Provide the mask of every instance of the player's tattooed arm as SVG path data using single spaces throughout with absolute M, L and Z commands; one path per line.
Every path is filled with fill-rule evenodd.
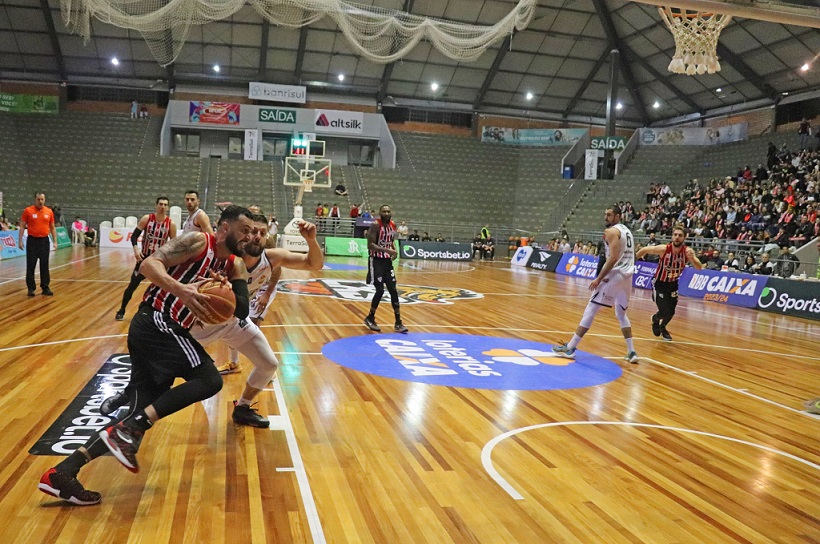
M 199 232 L 189 232 L 170 240 L 164 245 L 157 249 L 151 256 L 162 264 L 165 269 L 182 263 L 200 254 L 206 248 L 206 236 Z

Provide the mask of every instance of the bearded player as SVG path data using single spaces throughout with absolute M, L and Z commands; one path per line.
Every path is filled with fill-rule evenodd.
M 652 316 L 652 331 L 655 336 L 660 336 L 666 341 L 673 341 L 666 327 L 674 316 L 678 300 L 678 281 L 687 262 L 697 269 L 702 269 L 703 265 L 696 256 L 693 249 L 685 245 L 686 234 L 683 226 L 678 224 L 673 229 L 671 243 L 664 245 L 648 246 L 641 249 L 636 253 L 636 258 L 640 259 L 647 255 L 658 255 L 660 260 L 653 279 L 653 297 L 659 311 Z

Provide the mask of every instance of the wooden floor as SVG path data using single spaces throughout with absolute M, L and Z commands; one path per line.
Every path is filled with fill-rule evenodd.
M 671 329 L 675 343 L 656 340 L 647 326 L 654 306 L 647 292 L 635 292 L 630 313 L 642 362 L 634 366 L 620 360 L 626 350 L 613 315 L 602 312 L 579 348 L 614 360 L 623 369 L 622 377 L 600 386 L 550 391 L 500 391 L 432 386 L 370 375 L 339 366 L 320 354 L 329 341 L 368 333 L 361 323 L 368 305 L 328 298 L 280 294 L 264 331 L 283 363 L 276 386 L 260 396 L 261 413 L 281 416 L 274 431 L 235 426 L 230 420 L 232 402 L 240 393 L 251 364 L 244 360 L 244 374 L 227 376 L 221 394 L 163 420 L 148 433 L 140 452 L 141 473 L 133 475 L 107 455 L 84 468 L 79 477 L 86 487 L 103 493 L 101 505 L 74 508 L 36 491 L 39 476 L 61 459 L 27 453 L 111 354 L 125 352 L 127 324 L 113 319 L 133 261 L 129 250 L 61 249 L 52 260 L 52 297 L 25 297 L 23 258 L 0 262 L 0 438 L 0 542 L 159 543 L 331 542 L 336 543 L 621 543 L 820 542 L 820 419 L 801 411 L 804 399 L 820 396 L 820 324 L 683 298 Z M 485 296 L 448 305 L 420 304 L 403 306 L 404 321 L 412 331 L 457 333 L 522 339 L 552 344 L 570 339 L 588 297 L 587 282 L 535 271 L 513 270 L 505 263 L 432 263 L 398 266 L 398 283 L 471 289 Z M 362 279 L 361 271 L 323 271 L 311 277 Z M 481 458 L 491 441 L 501 435 L 486 467 Z M 223 361 L 228 352 L 221 344 L 211 354 Z M 388 324 L 389 304 L 383 303 L 378 316 Z M 284 278 L 308 278 L 307 273 L 285 272 Z

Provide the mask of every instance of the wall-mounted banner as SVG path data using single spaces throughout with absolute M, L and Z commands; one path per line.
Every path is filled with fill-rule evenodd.
M 240 116 L 240 104 L 220 102 L 209 102 L 191 101 L 189 104 L 189 119 L 191 123 L 200 123 L 230 125 L 234 125 L 239 124 Z
M 362 112 L 329 110 L 315 110 L 315 119 L 314 123 L 316 132 L 324 132 L 355 133 L 359 134 L 363 132 L 363 127 L 364 115 Z
M 471 245 L 442 242 L 420 242 L 400 241 L 400 257 L 404 259 L 438 260 L 455 261 L 471 261 L 473 257 L 471 249 Z
M 569 253 L 564 253 L 555 271 L 557 274 L 568 275 L 579 277 L 583 277 L 592 280 L 597 276 L 597 269 L 598 257 L 583 254 Z
M 542 249 L 533 249 L 532 253 L 527 263 L 527 266 L 534 269 L 551 272 L 555 272 L 563 256 L 563 253 L 556 251 L 550 251 Z
M 608 137 L 591 137 L 590 149 L 601 150 L 611 149 L 617 151 L 624 151 L 627 142 L 627 138 L 622 136 L 612 136 Z
M 122 248 L 131 249 L 132 247 L 130 239 L 134 228 L 119 227 L 119 228 L 104 227 L 99 230 L 99 247 L 116 248 Z
M 306 87 L 302 86 L 295 86 L 255 82 L 249 82 L 249 92 L 248 97 L 252 99 L 269 101 L 295 103 L 305 104 L 306 100 Z
M 260 108 L 258 116 L 258 122 L 264 122 L 294 124 L 296 123 L 296 110 L 288 109 Z
M 103 416 L 99 411 L 99 407 L 103 400 L 125 389 L 130 380 L 131 370 L 130 358 L 128 354 L 116 354 L 109 357 L 98 371 L 69 404 L 56 420 L 31 448 L 28 454 L 35 455 L 68 455 L 84 444 L 89 439 L 117 419 L 117 413 L 112 417 Z
M 592 149 L 587 149 L 585 152 L 585 159 L 584 164 L 585 168 L 584 175 L 584 180 L 595 180 L 598 176 L 598 150 Z
M 820 320 L 820 283 L 813 281 L 798 281 L 773 277 L 769 278 L 758 299 L 756 307 L 760 310 L 787 315 L 802 317 L 815 320 Z
M 641 128 L 639 141 L 640 145 L 715 145 L 748 140 L 748 123 L 740 123 L 721 127 L 713 128 L 685 127 L 669 128 Z
M 499 143 L 526 146 L 571 146 L 585 135 L 587 129 L 519 129 L 485 126 L 482 132 L 482 142 Z
M 636 261 L 635 266 L 635 271 L 633 275 L 632 282 L 633 287 L 644 289 L 653 289 L 653 278 L 659 264 L 655 263 L 642 261 Z
M 726 304 L 751 308 L 758 308 L 758 301 L 770 278 L 766 276 L 745 274 L 704 269 L 698 270 L 686 266 L 679 280 L 679 294 L 690 297 Z
M 406 335 L 394 334 L 380 334 L 346 338 L 323 345 L 322 354 L 335 363 L 361 372 L 384 377 L 425 384 L 491 390 L 554 390 L 587 387 L 608 383 L 620 377 L 622 373 L 620 366 L 599 356 L 578 351 L 574 360 L 557 357 L 550 345 L 525 340 L 488 336 L 430 333 L 411 333 Z
M 14 94 L 0 93 L 0 111 L 5 112 L 28 113 L 39 113 L 54 114 L 58 113 L 59 105 L 59 97 L 47 95 L 36 95 Z
M 244 152 L 244 160 L 259 160 L 258 153 L 259 131 L 258 129 L 245 129 Z

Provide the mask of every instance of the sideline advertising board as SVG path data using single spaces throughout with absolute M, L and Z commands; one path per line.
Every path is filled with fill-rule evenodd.
M 686 266 L 679 280 L 679 294 L 690 297 L 726 304 L 751 308 L 756 308 L 760 297 L 770 277 L 764 276 L 704 269 L 698 270 Z
M 756 309 L 763 311 L 806 318 L 820 321 L 820 282 L 814 281 L 802 281 L 769 277 L 757 301 Z
M 368 257 L 367 244 L 367 240 L 361 238 L 337 237 L 327 237 L 325 240 L 325 255 L 351 256 Z
M 598 257 L 583 254 L 571 253 L 564 253 L 555 271 L 557 273 L 563 275 L 567 275 L 586 278 L 592 280 L 597 276 L 597 269 Z
M 556 251 L 551 251 L 537 248 L 533 248 L 531 255 L 527 263 L 529 268 L 551 272 L 555 272 L 563 256 L 563 253 Z
M 99 232 L 99 247 L 112 248 L 120 248 L 131 249 L 132 245 L 130 239 L 134 228 L 117 227 L 119 228 L 107 227 L 102 227 Z
M 443 242 L 420 242 L 400 241 L 400 258 L 426 260 L 463 261 L 471 261 L 473 257 L 470 244 L 462 244 Z
M 633 287 L 638 288 L 651 290 L 653 287 L 653 278 L 658 266 L 657 263 L 641 261 L 636 261 L 635 266 L 635 271 L 632 280 Z

